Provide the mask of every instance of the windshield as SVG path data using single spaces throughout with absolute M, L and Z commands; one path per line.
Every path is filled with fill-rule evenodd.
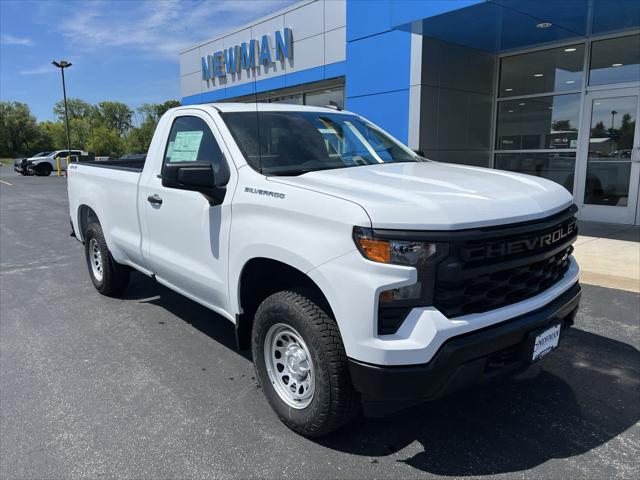
M 49 155 L 54 152 L 48 152 L 44 151 L 46 152 L 41 152 L 34 155 L 33 156 L 32 158 L 39 157 L 45 157 L 49 156 Z
M 424 160 L 410 150 L 392 139 L 388 135 L 365 120 L 355 115 L 319 112 L 240 112 L 228 112 L 221 115 L 250 166 L 266 175 L 297 175 L 313 171 L 397 162 L 418 162 Z

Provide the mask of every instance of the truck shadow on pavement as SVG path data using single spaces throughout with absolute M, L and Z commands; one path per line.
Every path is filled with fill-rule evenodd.
M 628 344 L 575 328 L 568 330 L 559 349 L 518 377 L 480 387 L 476 387 L 442 399 L 416 406 L 397 415 L 382 419 L 359 418 L 352 424 L 328 437 L 313 441 L 320 446 L 342 452 L 370 458 L 371 463 L 392 459 L 427 473 L 450 476 L 474 476 L 517 472 L 533 468 L 555 458 L 567 458 L 583 454 L 612 440 L 640 420 L 640 352 Z M 235 353 L 250 361 L 250 353 L 236 351 L 233 325 L 213 312 L 141 275 L 135 274 L 124 298 L 161 307 Z M 415 441 L 421 445 L 416 453 Z M 265 414 L 256 410 L 256 417 Z
M 239 351 L 236 347 L 235 332 L 233 324 L 221 316 L 201 305 L 175 292 L 144 275 L 134 272 L 128 287 L 122 298 L 158 306 L 166 310 L 213 340 L 251 362 L 251 355 L 249 351 Z
M 489 475 L 527 470 L 554 458 L 566 458 L 582 454 L 604 444 L 634 425 L 640 418 L 640 352 L 630 345 L 573 328 L 568 332 L 560 349 L 520 376 L 494 384 L 468 390 L 446 398 L 414 407 L 396 416 L 383 419 L 360 419 L 353 426 L 317 442 L 326 447 L 356 455 L 379 457 L 397 454 L 397 461 L 432 474 L 452 476 Z M 415 441 L 421 444 L 423 450 L 404 459 L 400 451 Z

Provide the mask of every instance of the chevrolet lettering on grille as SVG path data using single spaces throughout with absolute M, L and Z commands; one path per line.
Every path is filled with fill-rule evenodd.
M 530 237 L 518 239 L 510 241 L 490 243 L 476 247 L 466 248 L 463 252 L 466 261 L 470 261 L 501 257 L 520 254 L 542 249 L 549 247 L 571 236 L 575 235 L 576 231 L 576 224 L 574 220 L 573 222 L 563 225 L 552 231 Z

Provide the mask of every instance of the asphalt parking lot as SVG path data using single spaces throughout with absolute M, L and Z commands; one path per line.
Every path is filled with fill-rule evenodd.
M 258 389 L 249 357 L 234 351 L 233 327 L 225 320 L 141 275 L 135 275 L 124 299 L 102 297 L 94 290 L 86 270 L 82 246 L 70 237 L 65 178 L 16 176 L 9 167 L 0 167 L 0 187 L 0 477 L 4 479 L 83 478 L 422 478 L 491 475 L 506 478 L 637 478 L 640 473 L 640 296 L 636 293 L 585 285 L 581 310 L 574 327 L 563 340 L 562 347 L 520 377 L 413 408 L 388 419 L 361 419 L 335 435 L 314 442 L 296 435 L 280 423 Z

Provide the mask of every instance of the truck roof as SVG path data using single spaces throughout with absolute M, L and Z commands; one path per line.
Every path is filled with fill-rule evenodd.
M 243 112 L 268 111 L 290 111 L 313 112 L 329 112 L 334 113 L 338 112 L 352 114 L 350 112 L 329 107 L 320 107 L 304 105 L 298 105 L 278 103 L 263 103 L 257 102 L 249 103 L 230 102 L 226 103 L 214 103 L 176 107 L 176 109 L 183 109 L 197 107 L 201 107 L 213 108 L 220 112 Z

